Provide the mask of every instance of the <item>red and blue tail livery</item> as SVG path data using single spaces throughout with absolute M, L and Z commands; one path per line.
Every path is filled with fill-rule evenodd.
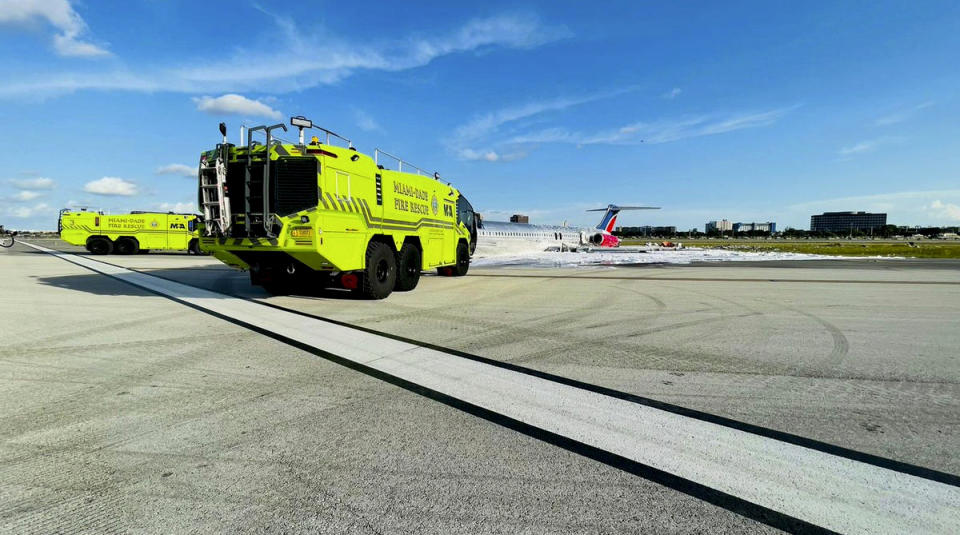
M 588 236 L 586 241 L 595 246 L 602 247 L 618 247 L 621 240 L 612 234 L 615 227 L 618 214 L 623 210 L 640 210 L 659 209 L 659 207 L 637 206 L 618 206 L 610 203 L 606 208 L 592 209 L 586 211 L 601 211 L 605 212 L 603 217 L 600 222 L 595 228 L 596 232 L 592 233 Z

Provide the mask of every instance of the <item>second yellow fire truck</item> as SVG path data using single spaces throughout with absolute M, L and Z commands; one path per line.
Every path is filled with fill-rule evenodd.
M 129 214 L 110 215 L 83 209 L 79 210 L 62 209 L 58 221 L 58 231 L 62 240 L 74 245 L 82 246 L 94 254 L 134 254 L 157 250 L 187 251 L 196 254 L 200 253 L 198 238 L 198 217 L 193 214 L 177 214 L 173 213 L 136 211 Z
M 377 148 L 373 157 L 357 152 L 350 141 L 299 116 L 290 123 L 301 130 L 299 143 L 282 143 L 273 138 L 272 131 L 287 128 L 285 124 L 253 127 L 247 131 L 245 147 L 227 143 L 225 124 L 219 125 L 223 141 L 214 149 L 200 154 L 198 198 L 204 212 L 199 246 L 227 264 L 250 272 L 251 282 L 277 294 L 294 291 L 301 285 L 321 284 L 326 279 L 374 299 L 386 298 L 393 290 L 404 291 L 416 288 L 422 271 L 436 269 L 440 275 L 465 276 L 477 239 L 477 218 L 470 203 L 454 186 Z M 315 136 L 309 144 L 304 142 L 304 129 L 317 128 L 324 137 L 323 143 Z M 264 131 L 266 143 L 253 142 L 252 133 Z M 347 147 L 330 144 L 331 138 L 340 139 Z

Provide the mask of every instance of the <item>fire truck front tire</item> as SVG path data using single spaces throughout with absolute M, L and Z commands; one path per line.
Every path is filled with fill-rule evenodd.
M 414 289 L 418 284 L 421 273 L 421 256 L 417 246 L 407 243 L 402 246 L 399 254 L 399 258 L 395 290 L 398 291 L 409 291 Z
M 198 239 L 193 239 L 189 242 L 188 249 L 188 254 L 200 255 L 204 254 L 200 248 Z
M 364 297 L 372 299 L 383 299 L 390 295 L 396 285 L 397 273 L 396 257 L 392 249 L 382 242 L 372 241 L 368 244 L 366 255 L 366 266 L 362 279 L 361 293 Z
M 122 237 L 117 239 L 114 245 L 114 252 L 117 254 L 126 255 L 137 254 L 139 251 L 139 244 L 137 240 L 133 238 Z
M 470 256 L 468 247 L 465 242 L 462 241 L 458 243 L 457 250 L 456 265 L 452 267 L 453 272 L 453 276 L 465 276 L 468 271 L 470 263 Z
M 95 255 L 107 255 L 111 253 L 113 249 L 113 244 L 109 239 L 102 237 L 93 237 L 87 241 L 86 247 L 89 252 Z

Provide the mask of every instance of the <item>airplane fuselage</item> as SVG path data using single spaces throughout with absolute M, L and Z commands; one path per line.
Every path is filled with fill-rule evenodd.
M 586 247 L 595 248 L 614 248 L 620 246 L 620 239 L 612 234 L 617 217 L 621 210 L 659 209 L 655 207 L 639 207 L 635 206 L 623 207 L 611 204 L 604 208 L 587 211 L 603 211 L 604 215 L 599 224 L 594 228 L 542 225 L 533 225 L 524 223 L 502 222 L 481 220 L 481 224 L 478 228 L 477 250 L 474 254 L 480 257 L 487 256 L 531 253 L 554 250 L 575 250 Z

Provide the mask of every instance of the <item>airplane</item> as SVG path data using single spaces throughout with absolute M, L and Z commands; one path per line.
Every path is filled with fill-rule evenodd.
M 575 251 L 582 248 L 615 248 L 620 246 L 620 239 L 612 234 L 619 213 L 624 210 L 653 210 L 661 207 L 639 206 L 621 206 L 610 204 L 606 208 L 592 209 L 586 211 L 604 211 L 603 217 L 595 228 L 586 228 L 493 221 L 479 220 L 477 246 L 474 255 L 478 257 L 549 251 Z

